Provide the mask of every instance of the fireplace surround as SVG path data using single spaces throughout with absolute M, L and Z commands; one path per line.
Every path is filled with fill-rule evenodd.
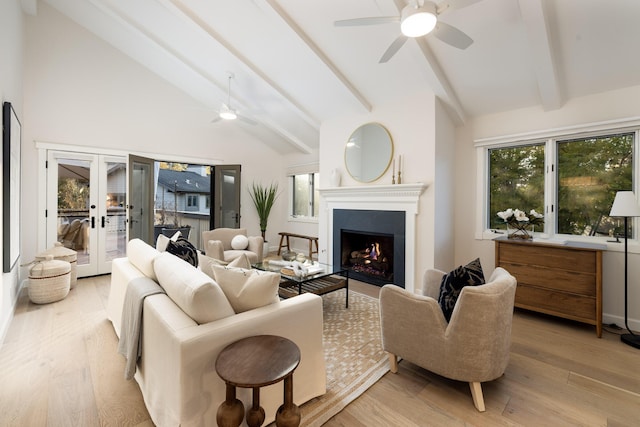
M 319 258 L 322 262 L 334 263 L 334 210 L 353 210 L 394 211 L 403 212 L 405 217 L 405 231 L 404 250 L 405 254 L 404 269 L 404 283 L 400 285 L 413 293 L 415 287 L 416 273 L 416 221 L 419 210 L 420 196 L 428 186 L 420 182 L 411 184 L 381 185 L 369 185 L 325 188 L 319 190 L 321 197 L 319 234 L 321 248 Z

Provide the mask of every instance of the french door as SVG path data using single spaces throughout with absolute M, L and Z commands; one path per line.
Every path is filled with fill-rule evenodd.
M 211 211 L 211 228 L 218 228 L 222 227 L 233 228 L 240 228 L 240 209 L 241 169 L 241 165 L 221 165 L 214 167 L 211 175 L 213 199 L 213 208 Z
M 57 151 L 49 151 L 47 171 L 47 247 L 51 247 L 57 241 L 62 242 L 64 246 L 76 251 L 78 255 L 77 269 L 79 277 L 110 273 L 112 260 L 126 255 L 126 209 L 127 163 L 124 157 Z

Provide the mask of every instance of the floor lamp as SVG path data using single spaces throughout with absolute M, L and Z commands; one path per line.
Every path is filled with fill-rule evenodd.
M 624 309 L 625 321 L 625 326 L 629 333 L 621 335 L 621 341 L 626 344 L 640 349 L 640 336 L 633 333 L 628 325 L 627 297 L 628 293 L 628 281 L 627 262 L 628 248 L 627 244 L 628 236 L 628 217 L 640 217 L 640 208 L 632 191 L 617 191 L 609 217 L 624 217 L 624 287 L 625 305 Z

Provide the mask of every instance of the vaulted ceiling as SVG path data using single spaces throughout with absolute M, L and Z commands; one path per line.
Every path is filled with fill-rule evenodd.
M 42 0 L 197 100 L 215 118 L 222 103 L 228 101 L 228 75 L 232 73 L 230 104 L 242 115 L 258 123 L 253 125 L 240 121 L 214 123 L 210 126 L 241 126 L 281 152 L 294 149 L 307 154 L 317 148 L 321 122 L 343 114 L 367 114 L 379 106 L 423 93 L 435 93 L 443 102 L 456 124 L 464 124 L 475 116 L 532 106 L 550 110 L 560 108 L 571 98 L 640 84 L 640 24 L 640 0 L 443 0 L 438 7 L 451 6 L 438 19 L 463 31 L 475 42 L 464 51 L 444 43 L 432 35 L 410 40 L 385 64 L 377 61 L 400 33 L 398 23 L 351 27 L 335 27 L 335 21 L 353 18 L 399 15 L 407 0 Z M 25 11 L 37 14 L 37 0 L 22 0 Z

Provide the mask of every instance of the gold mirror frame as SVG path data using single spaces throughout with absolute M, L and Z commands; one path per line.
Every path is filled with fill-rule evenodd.
M 344 158 L 346 169 L 350 176 L 357 181 L 367 183 L 372 182 L 380 178 L 387 170 L 393 158 L 394 146 L 391 136 L 387 129 L 379 123 L 372 122 L 364 124 L 359 127 L 352 133 L 345 146 Z

